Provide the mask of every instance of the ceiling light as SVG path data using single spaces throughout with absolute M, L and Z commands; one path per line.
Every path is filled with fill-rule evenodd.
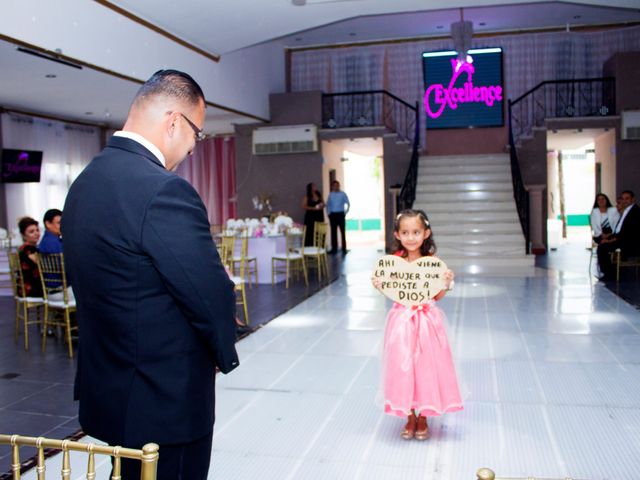
M 435 27 L 437 28 L 435 29 L 439 29 L 439 30 L 444 28 L 443 25 L 439 25 Z
M 479 26 L 485 26 L 486 24 L 486 22 L 481 22 L 480 21 Z
M 58 76 L 55 74 L 47 74 L 46 73 L 45 78 L 51 78 L 49 79 L 55 78 Z
M 66 60 L 61 59 L 54 55 L 22 47 L 17 47 L 16 50 L 21 52 L 27 54 L 43 59 L 51 61 L 71 67 L 78 69 L 82 69 L 82 66 Z M 59 53 L 58 50 L 57 48 L 56 52 Z
M 85 112 L 85 115 L 93 115 L 93 112 L 92 111 L 89 111 Z
M 581 15 L 576 15 L 572 17 L 574 18 L 572 19 L 576 19 L 576 20 L 581 18 Z
M 291 0 L 291 3 L 295 6 L 304 6 L 306 4 L 306 0 Z
M 351 32 L 350 31 L 349 36 L 354 37 L 352 36 L 356 36 L 356 33 L 355 32 Z

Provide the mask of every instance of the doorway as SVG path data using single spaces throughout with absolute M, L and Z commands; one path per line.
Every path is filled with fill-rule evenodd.
M 547 133 L 548 211 L 547 228 L 549 249 L 554 250 L 564 244 L 576 244 L 591 248 L 590 214 L 592 210 L 596 193 L 605 193 L 615 205 L 615 133 L 606 129 L 600 128 L 572 129 L 552 130 Z
M 384 212 L 385 204 L 382 149 L 382 138 L 356 138 L 354 139 L 336 139 L 323 141 L 322 151 L 325 164 L 323 168 L 323 190 L 328 193 L 330 189 L 330 184 L 334 179 L 340 182 L 342 190 L 349 196 L 350 208 L 346 218 L 346 237 L 348 249 L 365 248 L 373 248 L 383 251 L 385 238 Z

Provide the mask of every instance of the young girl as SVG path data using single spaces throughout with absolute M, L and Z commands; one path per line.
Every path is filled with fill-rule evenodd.
M 432 300 L 418 306 L 408 307 L 395 303 L 388 314 L 385 331 L 383 359 L 383 389 L 385 414 L 409 418 L 401 435 L 403 439 L 425 440 L 428 436 L 427 416 L 437 416 L 446 412 L 461 410 L 462 406 L 455 369 L 444 326 L 444 314 L 434 303 L 447 293 L 443 290 Z M 434 255 L 436 250 L 429 222 L 424 212 L 417 210 L 404 210 L 396 218 L 394 228 L 394 253 L 411 262 L 421 257 Z M 450 269 L 445 274 L 445 284 L 448 291 L 452 288 L 454 275 Z M 375 288 L 379 288 L 380 280 L 372 279 Z

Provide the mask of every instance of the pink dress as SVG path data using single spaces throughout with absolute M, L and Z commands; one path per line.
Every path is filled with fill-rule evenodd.
M 444 313 L 435 305 L 435 301 L 430 301 L 419 306 L 407 307 L 395 302 L 387 317 L 384 341 L 383 366 L 383 389 L 385 413 L 403 417 L 409 415 L 412 409 L 424 416 L 436 416 L 463 408 L 455 369 L 444 325 Z

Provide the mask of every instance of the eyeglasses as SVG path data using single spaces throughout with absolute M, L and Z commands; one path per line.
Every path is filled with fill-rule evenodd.
M 205 140 L 206 136 L 205 132 L 201 129 L 200 129 L 185 115 L 181 113 L 180 114 L 187 122 L 194 132 L 196 141 L 200 141 Z

